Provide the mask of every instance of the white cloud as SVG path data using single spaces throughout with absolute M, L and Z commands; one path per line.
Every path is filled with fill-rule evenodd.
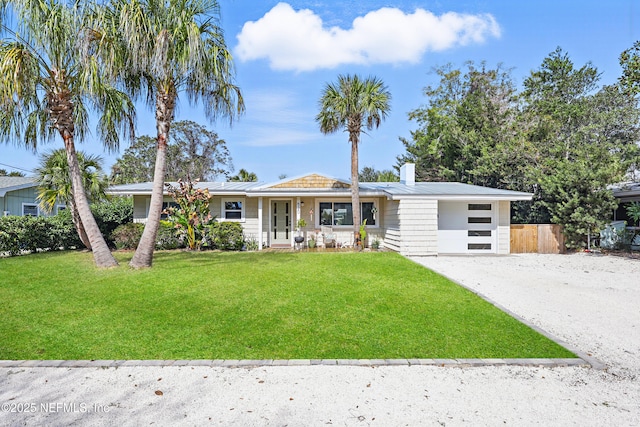
M 396 8 L 382 8 L 355 19 L 350 29 L 335 27 L 326 28 L 321 18 L 308 8 L 296 11 L 287 3 L 279 3 L 258 20 L 245 23 L 241 32 L 237 35 L 238 43 L 235 49 L 238 58 L 243 61 L 267 59 L 272 69 L 283 70 L 308 71 L 320 68 L 332 68 L 344 64 L 384 64 L 417 63 L 427 51 L 441 51 L 455 47 L 482 43 L 489 37 L 500 37 L 500 28 L 494 17 L 489 14 L 470 15 L 450 12 L 437 16 L 423 9 L 416 9 L 414 13 L 407 14 Z

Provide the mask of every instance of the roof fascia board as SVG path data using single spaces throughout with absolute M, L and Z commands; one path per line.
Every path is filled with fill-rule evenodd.
M 0 197 L 4 197 L 8 192 L 15 191 L 19 190 L 33 187 L 37 187 L 39 185 L 35 182 L 31 182 L 33 183 L 29 183 L 17 185 L 9 187 L 6 187 L 0 188 Z
M 117 196 L 151 196 L 152 192 L 151 190 L 137 190 L 107 190 L 106 194 Z M 239 191 L 235 190 L 231 191 L 226 191 L 216 191 L 214 192 L 210 191 L 210 196 L 226 196 L 230 195 L 235 196 L 246 196 L 248 192 L 244 191 Z M 168 196 L 168 192 L 163 190 L 163 195 Z
M 268 191 L 264 190 L 260 191 L 253 189 L 246 193 L 247 197 L 351 197 L 352 194 L 350 190 L 344 191 L 307 191 L 309 192 L 292 190 L 274 191 Z M 385 197 L 386 193 L 379 191 L 360 191 L 360 197 Z
M 472 201 L 476 200 L 489 201 L 528 201 L 532 199 L 532 195 L 513 195 L 509 196 L 505 195 L 391 195 L 387 198 L 390 200 L 413 199 L 432 200 L 448 200 L 446 201 L 455 200 L 468 200 Z

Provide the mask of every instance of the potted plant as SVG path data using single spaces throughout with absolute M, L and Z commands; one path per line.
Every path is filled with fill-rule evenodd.
M 378 250 L 380 247 L 380 243 L 381 243 L 378 237 L 375 237 L 371 244 L 372 249 L 374 250 Z
M 302 234 L 302 228 L 306 227 L 307 224 L 304 218 L 300 218 L 297 222 L 296 225 L 296 229 L 298 233 L 298 235 L 294 237 L 294 239 L 295 243 L 299 244 L 303 242 L 304 242 L 304 238 Z
M 309 239 L 307 242 L 308 247 L 311 248 L 315 248 L 316 246 L 316 240 L 315 233 L 310 233 L 309 235 Z
M 360 226 L 359 239 L 359 244 L 362 250 L 363 249 L 367 246 L 366 245 L 367 233 L 365 228 L 366 226 L 367 221 L 366 218 Z

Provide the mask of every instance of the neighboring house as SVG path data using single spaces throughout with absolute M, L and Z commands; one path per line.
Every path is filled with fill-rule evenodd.
M 35 177 L 16 177 L 0 176 L 0 214 L 3 216 L 13 215 L 20 216 L 38 216 L 46 214 L 39 208 L 37 199 L 38 189 L 37 191 L 38 184 Z M 57 208 L 51 213 L 54 214 L 66 207 L 63 203 L 55 207 Z
M 625 182 L 610 187 L 619 203 L 618 209 L 614 213 L 613 221 L 625 221 L 629 224 L 631 223 L 626 212 L 626 207 L 633 202 L 640 202 L 640 182 Z
M 382 247 L 411 256 L 446 254 L 478 254 L 487 253 L 508 254 L 510 250 L 510 201 L 531 200 L 532 194 L 456 183 L 429 183 L 415 182 L 415 165 L 407 164 L 401 168 L 401 182 L 360 183 L 360 195 L 362 218 L 367 220 L 368 243 L 379 238 Z M 317 234 L 321 246 L 323 233 L 331 232 L 338 244 L 350 246 L 353 239 L 350 181 L 313 173 L 304 176 L 288 178 L 272 183 L 240 182 L 200 182 L 197 187 L 208 189 L 212 197 L 210 204 L 212 214 L 220 221 L 237 221 L 242 223 L 245 235 L 254 237 L 259 243 L 259 247 L 294 247 L 295 225 L 300 217 L 307 222 L 304 235 Z M 134 202 L 134 222 L 145 222 L 148 214 L 152 182 L 113 186 L 106 192 L 113 195 L 132 195 Z M 165 204 L 173 200 L 165 195 Z

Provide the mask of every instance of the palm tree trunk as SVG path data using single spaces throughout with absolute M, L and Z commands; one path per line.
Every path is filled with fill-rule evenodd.
M 72 221 L 75 227 L 80 239 L 82 243 L 87 249 L 91 250 L 92 248 L 90 242 L 79 215 L 73 195 L 71 195 L 69 199 L 69 208 L 71 215 Z
M 129 265 L 134 268 L 146 268 L 152 266 L 154 252 L 162 209 L 164 190 L 164 181 L 166 162 L 166 156 L 170 127 L 175 106 L 175 97 L 170 94 L 159 94 L 156 103 L 157 139 L 157 150 L 153 185 L 151 198 L 147 220 L 142 236 L 134 255 Z
M 359 188 L 358 165 L 358 135 L 350 135 L 351 145 L 351 183 L 352 205 L 354 233 L 354 249 L 358 238 L 359 238 L 360 222 L 360 207 Z
M 94 218 L 84 189 L 74 143 L 74 139 L 71 133 L 67 131 L 61 131 L 64 142 L 72 185 L 72 191 L 78 214 L 83 225 L 94 256 L 94 261 L 98 267 L 104 268 L 117 266 L 118 264 L 106 243 Z

